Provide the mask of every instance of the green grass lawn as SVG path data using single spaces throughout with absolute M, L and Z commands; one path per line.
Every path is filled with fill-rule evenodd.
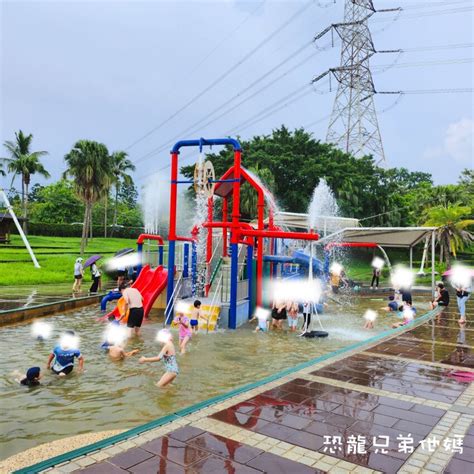
M 79 256 L 80 238 L 68 237 L 56 237 L 30 236 L 29 241 L 41 266 L 40 270 L 36 269 L 33 265 L 28 252 L 19 236 L 13 234 L 11 243 L 7 245 L 0 244 L 0 286 L 34 285 L 41 284 L 68 283 L 73 281 L 73 268 L 75 259 Z M 370 283 L 372 273 L 371 262 L 374 255 L 367 251 L 352 252 L 345 252 L 342 262 L 349 278 L 359 282 Z M 105 257 L 110 257 L 118 250 L 127 247 L 136 248 L 135 239 L 105 238 L 98 237 L 89 242 L 84 258 L 94 254 L 101 254 Z M 408 265 L 409 256 L 406 250 L 393 250 L 387 249 L 392 265 L 401 263 Z M 458 255 L 459 261 L 472 266 L 473 262 L 474 249 L 472 245 L 462 254 Z M 415 285 L 431 284 L 431 275 L 424 277 L 417 277 Z M 385 286 L 388 282 L 388 270 L 385 266 L 380 283 Z M 420 264 L 421 252 L 414 255 L 414 270 L 418 269 Z M 445 270 L 445 266 L 437 263 L 436 268 L 440 274 Z M 90 281 L 89 272 L 86 272 L 86 282 Z M 425 272 L 430 272 L 430 267 L 425 267 Z
M 12 235 L 11 243 L 7 245 L 0 244 L 0 286 L 6 286 L 48 284 L 73 282 L 73 270 L 75 259 L 79 256 L 80 244 L 80 238 L 68 237 L 57 237 L 29 236 L 29 241 L 41 267 L 38 269 L 34 267 L 29 254 L 20 237 L 16 235 Z M 99 254 L 109 257 L 119 250 L 126 247 L 136 248 L 136 241 L 132 239 L 108 238 L 94 238 L 87 246 L 84 259 L 95 254 Z M 90 281 L 89 272 L 85 271 L 86 281 Z

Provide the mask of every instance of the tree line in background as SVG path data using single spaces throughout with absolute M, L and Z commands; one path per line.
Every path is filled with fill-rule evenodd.
M 107 230 L 111 222 L 111 237 L 117 229 L 126 226 L 142 226 L 141 212 L 137 203 L 137 192 L 130 174 L 135 168 L 125 152 L 121 151 L 110 153 L 104 144 L 87 140 L 79 140 L 65 157 L 66 169 L 61 180 L 48 186 L 34 185 L 30 192 L 29 187 L 33 174 L 39 174 L 46 178 L 50 176 L 40 161 L 40 157 L 47 155 L 45 151 L 31 151 L 32 134 L 26 135 L 20 130 L 16 135 L 15 141 L 6 141 L 4 145 L 10 156 L 2 159 L 1 174 L 6 175 L 5 170 L 12 174 L 12 186 L 17 175 L 21 177 L 21 190 L 20 197 L 23 220 L 23 230 L 27 233 L 29 219 L 32 226 L 36 222 L 42 224 L 62 224 L 75 225 L 82 220 L 81 252 L 82 255 L 88 240 L 92 235 L 93 225 L 103 223 L 103 236 L 107 238 Z M 17 200 L 14 194 L 12 200 L 15 205 Z M 112 209 L 112 219 L 110 219 L 110 209 Z
M 319 142 L 303 129 L 291 131 L 282 126 L 270 135 L 257 136 L 241 142 L 244 153 L 243 165 L 257 175 L 273 193 L 282 210 L 293 212 L 306 212 L 315 187 L 323 177 L 335 194 L 342 216 L 359 218 L 364 226 L 403 226 L 426 225 L 439 227 L 438 234 L 441 260 L 449 263 L 450 257 L 474 239 L 469 229 L 473 226 L 472 212 L 474 205 L 474 174 L 472 170 L 464 170 L 457 184 L 433 186 L 431 174 L 423 172 L 411 172 L 404 168 L 379 168 L 370 156 L 358 158 L 337 149 L 333 145 Z M 11 156 L 3 159 L 7 171 L 22 178 L 21 205 L 24 219 L 30 214 L 30 221 L 51 224 L 72 224 L 82 222 L 81 254 L 94 227 L 101 225 L 106 236 L 112 208 L 111 236 L 121 226 L 143 226 L 141 212 L 137 202 L 137 192 L 130 174 L 135 168 L 124 151 L 110 153 L 105 145 L 94 141 L 79 140 L 65 157 L 66 169 L 61 180 L 48 186 L 35 185 L 30 193 L 29 187 L 33 174 L 50 175 L 39 160 L 46 152 L 31 152 L 32 135 L 25 135 L 21 131 L 16 134 L 16 140 L 3 144 Z M 256 216 L 257 195 L 246 182 L 241 189 L 241 212 L 244 219 L 253 220 Z M 233 150 L 226 148 L 217 153 L 208 154 L 207 158 L 213 162 L 217 177 L 221 176 L 233 163 Z M 181 173 L 191 179 L 194 174 L 194 165 L 182 167 Z M 0 165 L 0 173 L 5 173 Z
M 324 178 L 336 196 L 341 216 L 359 218 L 362 226 L 411 226 L 426 225 L 439 227 L 438 238 L 441 249 L 441 258 L 449 264 L 450 256 L 463 249 L 465 244 L 471 243 L 474 239 L 469 229 L 474 223 L 472 216 L 474 204 L 474 174 L 472 170 L 464 170 L 457 184 L 434 186 L 430 173 L 410 171 L 404 168 L 381 168 L 375 165 L 374 160 L 369 156 L 358 158 L 337 149 L 333 145 L 316 140 L 303 129 L 291 131 L 282 126 L 270 135 L 252 137 L 249 141 L 241 140 L 244 166 L 259 176 L 274 195 L 282 210 L 293 212 L 307 212 L 313 191 L 320 179 Z M 251 220 L 256 218 L 256 193 L 246 183 L 241 190 L 241 210 L 243 217 Z M 207 155 L 214 165 L 216 176 L 221 176 L 233 163 L 233 150 L 228 147 L 219 152 Z M 188 178 L 193 177 L 194 165 L 182 167 L 181 172 Z

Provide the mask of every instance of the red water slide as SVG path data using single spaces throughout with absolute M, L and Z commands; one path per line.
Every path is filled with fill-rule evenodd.
M 153 304 L 160 294 L 167 287 L 167 279 L 168 271 L 162 265 L 152 270 L 148 264 L 142 268 L 138 277 L 132 286 L 134 288 L 140 291 L 143 297 L 144 316 L 147 317 L 151 309 Z M 111 314 L 117 318 L 120 317 L 120 309 L 123 304 L 123 298 L 120 298 L 115 309 L 107 315 L 108 318 Z

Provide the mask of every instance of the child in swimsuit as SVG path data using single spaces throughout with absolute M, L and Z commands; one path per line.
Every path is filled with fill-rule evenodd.
M 158 356 L 149 358 L 145 357 L 140 357 L 139 363 L 152 362 L 163 360 L 165 368 L 165 372 L 156 384 L 160 389 L 171 383 L 175 379 L 179 372 L 178 364 L 177 364 L 175 348 L 173 343 L 171 331 L 164 329 L 159 331 L 157 339 L 163 346 Z
M 190 328 L 190 323 L 188 318 L 182 313 L 177 313 L 177 317 L 173 320 L 179 327 L 179 341 L 180 353 L 183 355 L 186 351 L 186 346 L 192 336 L 192 332 Z
M 288 324 L 290 331 L 291 332 L 295 332 L 298 318 L 298 304 L 294 302 L 290 302 L 287 306 L 288 313 Z
M 257 319 L 258 323 L 255 332 L 267 332 L 269 328 L 269 325 L 268 316 L 270 312 L 261 308 L 256 308 L 255 314 L 251 320 L 248 322 L 252 322 Z
M 191 318 L 190 322 L 191 328 L 193 333 L 197 333 L 198 329 L 199 319 L 201 315 L 201 301 L 197 300 L 195 300 L 193 304 L 193 308 L 191 314 Z

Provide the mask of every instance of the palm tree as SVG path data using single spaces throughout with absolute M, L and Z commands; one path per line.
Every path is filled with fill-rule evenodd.
M 65 157 L 66 162 L 68 167 L 64 174 L 73 178 L 76 190 L 81 200 L 85 203 L 85 207 L 80 252 L 82 256 L 87 243 L 89 230 L 92 224 L 92 208 L 94 203 L 101 199 L 108 190 L 110 186 L 110 159 L 107 147 L 103 144 L 94 141 L 84 140 L 79 140 Z
M 111 233 L 112 236 L 117 224 L 118 202 L 118 197 L 120 190 L 121 184 L 132 184 L 134 179 L 126 172 L 135 170 L 135 166 L 133 164 L 127 157 L 127 153 L 123 151 L 113 152 L 111 156 L 111 174 L 115 190 L 114 207 L 113 227 Z
M 426 211 L 426 215 L 427 219 L 424 223 L 425 226 L 434 226 L 438 227 L 437 236 L 440 247 L 440 263 L 446 261 L 447 267 L 450 268 L 451 253 L 455 258 L 457 250 L 463 250 L 466 243 L 474 242 L 474 235 L 465 228 L 474 225 L 474 219 L 463 219 L 463 217 L 468 216 L 472 217 L 472 209 L 467 206 L 462 206 L 457 203 L 444 206 L 436 206 L 431 208 Z
M 23 211 L 23 219 L 24 217 L 23 228 L 25 235 L 27 232 L 28 202 L 28 190 L 32 175 L 37 173 L 47 178 L 51 177 L 40 161 L 40 157 L 49 154 L 45 151 L 30 152 L 30 146 L 33 138 L 33 134 L 25 135 L 21 130 L 15 134 L 16 141 L 5 141 L 4 145 L 10 154 L 9 158 L 2 159 L 8 164 L 7 168 L 9 172 L 13 173 L 12 185 L 16 175 L 22 175 L 22 191 L 21 195 Z

